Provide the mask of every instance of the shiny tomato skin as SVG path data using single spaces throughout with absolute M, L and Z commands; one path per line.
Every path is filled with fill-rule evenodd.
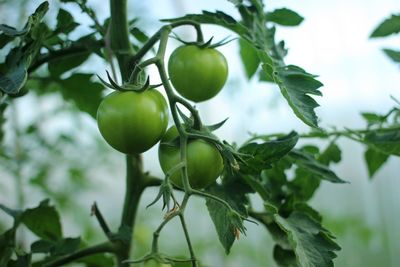
M 193 45 L 183 45 L 174 50 L 169 59 L 168 66 L 169 77 L 174 87 L 178 93 L 187 99 L 196 102 L 201 102 L 210 99 L 218 94 L 226 82 L 228 74 L 228 65 L 225 56 L 214 48 L 203 48 Z
M 187 146 L 187 169 L 190 186 L 197 189 L 205 188 L 214 183 L 221 173 L 223 169 L 223 160 L 221 155 L 217 148 L 212 143 L 199 139 L 192 140 L 189 140 Z M 159 148 L 159 160 L 162 170 L 166 173 L 180 162 L 180 148 L 166 143 L 173 141 L 178 136 L 178 132 L 175 126 L 168 129 L 161 141 Z M 171 182 L 175 185 L 181 188 L 183 188 L 180 171 L 176 171 L 170 178 Z
M 101 134 L 110 146 L 123 153 L 130 154 L 134 154 L 141 153 L 149 149 L 159 141 L 165 132 L 168 124 L 168 105 L 161 93 L 154 89 L 150 89 L 143 92 L 136 92 L 132 91 L 126 92 L 122 92 L 116 91 L 106 96 L 100 104 L 97 113 L 97 123 Z

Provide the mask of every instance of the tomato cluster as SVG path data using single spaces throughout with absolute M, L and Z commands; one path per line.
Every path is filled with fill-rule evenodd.
M 129 91 L 124 92 L 116 91 L 105 97 L 98 108 L 97 117 L 98 127 L 101 134 L 109 145 L 120 152 L 128 154 L 138 154 L 148 150 L 161 140 L 159 151 L 159 160 L 163 171 L 167 173 L 181 161 L 179 143 L 175 146 L 171 146 L 171 142 L 179 136 L 176 126 L 172 127 L 165 133 L 168 123 L 168 108 L 167 103 L 161 93 L 154 89 L 148 89 L 143 92 Z M 188 100 L 199 102 L 207 100 L 218 94 L 226 82 L 228 71 L 226 59 L 220 52 L 213 48 L 200 47 L 193 45 L 185 45 L 177 48 L 171 55 L 168 64 L 168 70 L 171 82 L 178 93 Z M 187 169 L 189 181 L 193 188 L 204 188 L 213 183 L 221 173 L 223 168 L 223 159 L 215 145 L 200 139 L 187 141 Z M 180 171 L 176 171 L 170 178 L 173 184 L 182 188 Z

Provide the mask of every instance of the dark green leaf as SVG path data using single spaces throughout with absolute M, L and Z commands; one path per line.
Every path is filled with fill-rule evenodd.
M 102 92 L 104 88 L 102 84 L 95 82 L 91 81 L 92 74 L 77 73 L 64 80 L 60 80 L 58 83 L 60 86 L 61 92 L 63 96 L 66 100 L 72 100 L 76 105 L 79 109 L 90 114 L 94 118 L 96 117 L 97 109 L 102 99 Z
M 385 19 L 375 30 L 371 33 L 370 38 L 383 37 L 388 36 L 392 34 L 399 33 L 400 31 L 400 15 L 398 14 L 394 14 L 389 18 Z
M 383 122 L 385 120 L 384 116 L 379 115 L 374 113 L 364 112 L 365 113 L 361 113 L 362 117 L 368 122 L 368 125 L 371 125 Z
M 48 68 L 51 75 L 51 76 L 55 77 L 59 77 L 64 73 L 70 70 L 79 66 L 88 59 L 88 58 L 90 54 L 89 52 L 84 52 L 80 54 L 75 54 L 67 56 L 54 60 L 50 61 L 48 64 Z
M 231 211 L 225 206 L 218 202 L 207 197 L 206 203 L 209 213 L 214 224 L 220 241 L 225 249 L 226 254 L 229 254 L 231 248 L 235 239 L 237 236 L 238 232 L 245 233 L 245 229 L 242 218 L 238 214 Z M 229 186 L 221 186 L 216 184 L 213 186 L 208 188 L 207 192 L 228 202 L 235 211 L 243 215 L 247 216 L 246 204 L 247 200 L 241 188 L 233 185 Z
M 1 234 L 0 237 L 0 266 L 9 266 L 7 265 L 10 260 L 14 250 L 15 244 L 15 229 L 14 227 Z
M 77 238 L 66 238 L 59 241 L 58 241 L 52 249 L 51 254 L 55 256 L 57 256 L 66 255 L 74 252 L 79 248 L 80 244 L 80 239 L 79 237 Z
M 387 155 L 393 155 L 400 156 L 400 131 L 395 129 L 391 130 L 390 130 L 383 132 L 370 132 L 365 135 L 363 142 L 372 148 L 377 150 Z
M 19 210 L 14 210 L 7 207 L 2 204 L 0 204 L 0 209 L 2 210 L 10 216 L 13 217 L 15 221 L 18 221 L 20 218 L 23 212 Z
M 19 31 L 15 28 L 11 26 L 4 24 L 0 24 L 0 30 L 4 35 L 12 37 L 20 36 L 26 34 L 26 33 L 28 30 L 29 29 L 24 29 L 20 31 Z
M 248 79 L 250 79 L 256 72 L 260 64 L 260 60 L 258 56 L 258 53 L 254 46 L 252 45 L 247 41 L 242 38 L 239 39 L 240 54 L 243 65 Z
M 265 142 L 260 144 L 256 143 L 250 143 L 240 148 L 239 152 L 250 156 L 243 157 L 245 163 L 240 165 L 241 172 L 246 173 L 259 174 L 263 170 L 269 168 L 271 164 L 277 161 L 291 151 L 296 144 L 299 138 L 297 132 L 291 132 L 291 133 L 283 137 L 276 140 L 270 141 Z
M 45 200 L 40 203 L 38 207 L 30 209 L 25 210 L 22 215 L 21 221 L 35 234 L 39 237 L 43 239 L 55 241 L 60 239 L 62 236 L 62 232 L 59 214 L 54 207 L 49 205 L 49 200 Z
M 24 85 L 26 81 L 28 76 L 27 71 L 27 65 L 23 63 L 10 70 L 5 74 L 0 74 L 0 90 L 6 93 L 7 94 L 15 94 L 19 92 L 20 90 Z
M 265 82 L 275 82 L 273 77 L 273 73 L 274 71 L 272 66 L 268 64 L 262 64 L 262 71 L 260 71 L 259 76 L 259 80 Z
M 0 145 L 2 143 L 4 135 L 3 126 L 6 120 L 5 115 L 5 111 L 7 107 L 7 103 L 5 102 L 0 102 Z M 3 154 L 2 147 L 1 145 L 0 146 L 0 155 L 2 155 Z M 0 99 L 2 93 L 0 91 Z
M 305 165 L 301 165 L 296 168 L 295 174 L 295 178 L 290 182 L 290 186 L 297 198 L 301 200 L 306 201 L 310 199 L 320 184 L 321 178 L 319 172 L 310 171 L 310 169 Z M 317 161 L 324 165 L 329 166 L 330 163 L 338 163 L 341 159 L 341 152 L 339 148 L 335 143 L 331 143 L 320 155 L 316 155 Z M 311 155 L 307 154 L 312 161 L 313 159 Z M 306 153 L 305 151 L 302 153 Z
M 55 243 L 51 241 L 47 240 L 40 240 L 33 242 L 31 245 L 31 252 L 34 253 L 50 253 L 52 248 L 54 247 Z
M 0 34 L 0 49 L 1 49 L 14 39 L 13 37 L 5 34 Z
M 390 49 L 383 49 L 384 53 L 395 62 L 398 63 L 400 63 L 400 51 L 398 51 Z
M 320 162 L 325 165 L 329 166 L 331 162 L 332 163 L 339 163 L 341 160 L 341 151 L 339 147 L 336 143 L 332 142 L 333 143 L 330 143 L 328 147 L 319 155 L 318 160 Z
M 248 175 L 244 175 L 243 178 L 248 185 L 256 192 L 258 193 L 261 198 L 265 201 L 269 200 L 270 198 L 270 194 L 260 181 L 256 179 L 252 176 Z
M 341 179 L 331 170 L 325 165 L 324 165 L 317 161 L 317 160 L 307 153 L 294 149 L 288 155 L 291 160 L 297 165 L 303 168 L 309 173 L 320 179 L 326 180 L 331 182 L 334 183 L 345 183 L 347 182 Z
M 275 216 L 276 221 L 279 225 L 286 233 L 291 246 L 296 255 L 297 262 L 299 266 L 310 267 L 329 267 L 333 266 L 333 260 L 336 256 L 335 251 L 340 250 L 340 247 L 335 243 L 331 234 L 318 223 L 305 214 L 298 212 L 293 212 L 288 218 L 284 218 L 278 215 Z
M 61 8 L 58 13 L 57 18 L 57 22 L 56 31 L 61 32 L 65 34 L 67 34 L 74 30 L 79 24 L 75 22 L 73 16 L 67 11 Z
M 288 250 L 284 249 L 280 246 L 279 245 L 275 245 L 274 247 L 273 254 L 274 259 L 278 266 L 283 267 L 298 267 L 297 261 L 296 260 L 296 256 L 293 250 Z
M 315 108 L 319 106 L 318 104 L 310 95 L 322 96 L 322 93 L 318 90 L 323 84 L 314 78 L 317 76 L 308 73 L 296 66 L 290 65 L 288 66 L 276 68 L 275 77 L 278 84 L 281 90 L 282 95 L 284 96 L 295 113 L 303 122 L 312 127 L 318 127 L 317 117 L 314 111 Z
M 14 36 L 21 36 L 27 34 L 30 30 L 38 25 L 44 16 L 47 12 L 49 8 L 49 5 L 47 1 L 46 1 L 39 5 L 39 6 L 32 15 L 29 16 L 28 20 L 23 29 L 19 31 L 13 27 L 3 24 L 0 25 L 0 31 L 7 35 Z
M 368 148 L 365 153 L 364 156 L 365 162 L 366 162 L 369 174 L 369 177 L 372 178 L 375 173 L 382 167 L 389 157 L 389 155 L 382 153 L 377 150 L 370 148 Z
M 31 254 L 27 254 L 23 253 L 25 254 L 17 254 L 17 260 L 13 260 L 6 266 L 11 267 L 31 267 Z
M 145 43 L 149 38 L 143 31 L 136 27 L 134 27 L 130 29 L 130 33 L 135 37 L 135 39 L 142 43 Z
M 296 26 L 300 24 L 303 20 L 303 17 L 299 15 L 299 14 L 289 9 L 285 8 L 280 8 L 282 9 L 277 9 L 271 12 L 268 12 L 266 16 L 267 20 L 281 25 L 288 26 Z

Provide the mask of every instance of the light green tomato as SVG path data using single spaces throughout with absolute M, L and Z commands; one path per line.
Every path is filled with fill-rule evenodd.
M 149 149 L 159 141 L 165 132 L 168 124 L 168 106 L 163 96 L 157 90 L 152 89 L 142 92 L 122 92 L 116 91 L 105 97 L 99 106 L 97 113 L 97 121 L 100 132 L 109 145 L 121 152 L 128 154 L 132 154 L 141 153 Z
M 198 189 L 205 188 L 215 182 L 215 181 L 221 173 L 223 169 L 223 160 L 221 155 L 217 148 L 212 144 L 200 139 L 196 139 L 194 140 L 189 140 L 187 147 L 187 171 L 190 185 L 194 188 Z M 179 135 L 176 127 L 174 126 L 169 129 L 161 140 L 161 143 L 159 147 L 159 160 L 162 170 L 166 173 L 180 162 L 180 148 L 168 145 L 169 144 L 161 144 L 164 142 L 169 142 L 175 139 Z M 176 171 L 170 178 L 172 183 L 179 187 L 183 188 L 180 171 Z
M 184 97 L 195 102 L 200 102 L 210 99 L 219 93 L 227 80 L 228 72 L 228 65 L 224 55 L 214 48 L 203 48 L 193 45 L 184 45 L 174 50 L 169 59 L 168 66 L 169 77 L 175 89 Z

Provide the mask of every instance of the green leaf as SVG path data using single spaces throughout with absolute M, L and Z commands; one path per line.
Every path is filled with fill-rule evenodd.
M 242 38 L 239 39 L 240 54 L 243 65 L 248 79 L 250 79 L 256 72 L 260 63 L 260 59 L 259 59 L 257 50 L 247 41 Z
M 29 16 L 28 20 L 23 29 L 19 31 L 13 27 L 3 24 L 0 25 L 0 31 L 1 31 L 5 34 L 11 36 L 22 36 L 28 33 L 31 29 L 32 28 L 38 25 L 43 18 L 45 14 L 46 14 L 49 8 L 49 5 L 47 1 L 46 1 L 39 5 L 39 6 L 32 15 Z
M 395 62 L 398 63 L 400 63 L 400 51 L 396 51 L 391 49 L 383 49 L 384 53 Z
M 2 234 L 0 236 L 0 266 L 8 266 L 8 262 L 9 262 L 13 253 L 15 246 L 15 225 L 14 227 L 8 230 Z
M 91 74 L 76 73 L 72 75 L 68 78 L 63 80 L 59 80 L 58 84 L 60 87 L 61 93 L 65 99 L 73 101 L 76 106 L 82 111 L 86 112 L 94 118 L 96 118 L 97 109 L 102 99 L 102 93 L 104 89 L 103 85 L 97 82 L 93 82 L 91 79 L 93 75 Z
M 37 240 L 31 244 L 31 253 L 50 253 L 52 248 L 53 248 L 55 243 L 51 241 L 47 240 Z
M 3 140 L 4 136 L 3 126 L 6 121 L 5 115 L 5 111 L 7 107 L 7 103 L 5 102 L 1 103 L 0 101 L 0 155 L 4 154 L 3 153 L 1 144 Z M 2 94 L 0 91 L 0 99 Z
M 374 113 L 365 112 L 361 113 L 362 117 L 367 121 L 368 125 L 378 124 L 381 123 L 385 121 L 385 117 L 381 115 L 380 115 Z
M 312 172 L 305 166 L 301 165 L 296 168 L 295 173 L 295 178 L 291 181 L 289 185 L 295 195 L 297 199 L 304 201 L 309 200 L 313 195 L 320 185 L 321 179 L 319 173 Z M 315 156 L 317 161 L 324 165 L 329 166 L 330 163 L 336 163 L 340 162 L 341 158 L 341 152 L 339 147 L 335 143 L 331 143 L 320 155 L 317 150 Z M 307 153 L 308 157 L 312 157 L 305 151 L 303 146 L 303 153 Z
M 372 178 L 377 171 L 382 167 L 389 157 L 389 155 L 380 152 L 374 149 L 370 148 L 368 148 L 365 152 L 364 156 L 365 162 L 366 162 L 369 174 L 369 177 Z
M 225 249 L 226 254 L 229 254 L 231 248 L 238 233 L 238 232 L 245 233 L 245 229 L 242 218 L 236 213 L 234 213 L 225 206 L 215 200 L 207 198 L 206 203 L 209 213 L 214 224 L 220 241 Z M 213 186 L 208 188 L 207 192 L 220 198 L 228 202 L 235 211 L 245 216 L 247 216 L 246 204 L 247 200 L 241 188 L 232 185 L 230 186 L 221 186 L 216 184 Z
M 288 153 L 293 149 L 297 142 L 299 137 L 296 132 L 291 132 L 291 133 L 283 137 L 276 140 L 268 141 L 260 144 L 256 143 L 251 143 L 247 144 L 239 149 L 239 152 L 250 156 L 247 157 L 243 156 L 244 164 L 242 163 L 240 167 L 242 173 L 259 174 L 263 170 L 271 167 L 271 164 L 277 161 Z
M 80 241 L 80 237 L 76 237 L 78 238 L 68 238 L 62 239 L 55 244 L 51 251 L 51 255 L 57 256 L 66 255 L 74 252 L 79 249 L 81 240 Z
M 370 38 L 383 37 L 388 36 L 392 34 L 399 33 L 400 31 L 400 14 L 392 14 L 391 17 L 386 19 L 371 33 Z
M 20 90 L 24 85 L 26 81 L 28 76 L 27 69 L 27 64 L 23 63 L 11 69 L 5 74 L 1 74 L 0 72 L 0 90 L 6 93 L 7 94 L 15 94 L 19 92 Z
M 248 175 L 244 175 L 243 178 L 246 183 L 256 192 L 258 193 L 261 198 L 265 201 L 269 200 L 270 198 L 270 192 L 262 185 L 261 181 L 260 181 L 256 179 L 252 176 Z
M 70 70 L 79 66 L 84 62 L 87 60 L 91 53 L 87 52 L 82 52 L 84 53 L 70 55 L 50 61 L 48 64 L 48 68 L 51 75 L 51 76 L 55 77 L 59 77 L 64 73 Z
M 21 36 L 26 35 L 22 40 L 29 39 L 24 46 L 22 41 L 20 46 L 12 49 L 6 59 L 6 72 L 0 73 L 0 90 L 8 94 L 17 94 L 24 85 L 27 79 L 27 70 L 31 62 L 31 60 L 39 50 L 43 40 L 42 40 L 49 31 L 45 31 L 46 25 L 40 23 L 48 9 L 48 2 L 43 2 L 29 18 L 27 23 L 22 31 L 12 30 L 10 26 L 5 28 L 3 24 L 0 28 L 5 34 L 13 36 Z
M 339 163 L 341 160 L 341 151 L 339 147 L 336 143 L 332 142 L 333 143 L 330 143 L 328 147 L 319 155 L 318 160 L 320 162 L 325 165 L 329 166 L 331 162 L 332 163 Z
M 73 31 L 73 30 L 80 24 L 75 22 L 73 17 L 69 12 L 64 9 L 60 8 L 57 16 L 57 20 L 56 31 L 59 32 L 63 32 L 61 33 L 67 34 Z
M 274 259 L 278 266 L 283 267 L 298 267 L 297 261 L 296 260 L 296 256 L 293 250 L 288 250 L 284 249 L 280 246 L 279 245 L 275 245 L 274 247 L 273 254 Z
M 304 18 L 297 13 L 289 9 L 285 8 L 280 8 L 282 9 L 277 9 L 271 12 L 268 12 L 266 15 L 267 20 L 284 26 L 296 26 L 300 24 L 304 19 Z
M 296 149 L 293 149 L 287 156 L 297 165 L 305 169 L 309 173 L 320 179 L 326 180 L 335 183 L 345 183 L 347 182 L 341 179 L 332 171 L 325 165 L 322 164 L 309 154 Z
M 0 49 L 2 49 L 4 47 L 10 42 L 14 39 L 13 37 L 5 34 L 0 34 Z
M 265 82 L 275 82 L 273 77 L 273 73 L 274 71 L 272 65 L 267 64 L 263 63 L 262 66 L 262 71 L 259 72 L 259 80 Z
M 43 239 L 55 241 L 60 239 L 62 236 L 62 232 L 59 214 L 54 207 L 49 205 L 49 200 L 45 200 L 40 203 L 38 207 L 30 209 L 25 210 L 22 215 L 21 220 L 31 231 L 39 237 Z
M 340 250 L 340 247 L 335 243 L 331 234 L 318 223 L 305 214 L 298 212 L 293 212 L 288 218 L 284 218 L 278 215 L 275 216 L 276 221 L 279 225 L 286 233 L 291 246 L 295 254 L 298 265 L 304 267 L 318 267 L 333 266 L 333 260 L 336 256 L 335 251 Z
M 322 96 L 322 93 L 318 90 L 323 84 L 314 78 L 317 76 L 308 73 L 296 66 L 290 65 L 288 66 L 276 68 L 276 72 L 274 73 L 275 79 L 279 86 L 282 94 L 286 99 L 296 115 L 306 124 L 312 127 L 318 127 L 317 117 L 314 111 L 315 108 L 319 106 L 318 104 L 310 95 Z
M 25 253 L 21 254 L 17 254 L 17 260 L 13 261 L 15 260 L 10 261 L 8 265 L 6 266 L 11 267 L 31 267 L 31 254 L 28 254 Z
M 149 38 L 142 30 L 136 27 L 133 27 L 129 30 L 130 32 L 135 38 L 137 40 L 142 43 L 145 43 Z
M 374 132 L 372 131 L 368 133 L 364 136 L 363 142 L 372 148 L 378 150 L 378 151 L 387 155 L 393 155 L 400 156 L 400 131 L 395 129 L 391 130 L 390 130 L 383 132 Z

